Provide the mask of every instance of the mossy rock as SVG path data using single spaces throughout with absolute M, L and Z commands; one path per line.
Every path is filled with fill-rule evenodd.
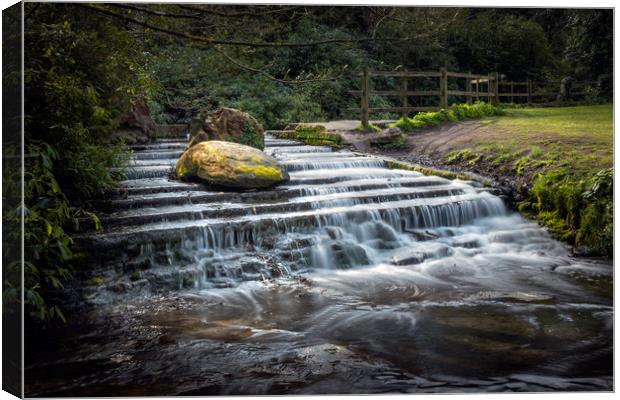
M 260 150 L 264 149 L 264 132 L 262 127 L 256 119 L 247 113 L 231 108 L 222 107 L 213 112 L 201 111 L 199 115 L 191 121 L 190 128 L 190 140 L 192 144 L 207 140 L 227 141 L 241 144 L 251 146 Z
M 336 148 L 340 147 L 343 138 L 337 133 L 327 131 L 326 128 L 320 125 L 312 126 L 299 125 L 294 131 L 277 131 L 272 134 L 281 139 L 285 139 L 298 140 L 308 145 L 321 146 L 327 146 Z
M 213 185 L 242 189 L 268 188 L 289 180 L 289 175 L 281 164 L 261 151 L 249 146 L 228 142 L 211 140 L 198 143 L 186 150 L 177 162 L 176 169 L 176 174 L 179 179 L 187 181 L 201 181 Z
M 191 136 L 190 142 L 188 146 L 190 148 L 197 144 L 202 142 L 211 140 L 208 134 L 200 129 L 197 134 L 192 137 Z

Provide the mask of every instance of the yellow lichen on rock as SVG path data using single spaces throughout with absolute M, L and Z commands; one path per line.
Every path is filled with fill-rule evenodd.
M 260 165 L 252 165 L 254 166 L 246 165 L 242 165 L 235 167 L 236 172 L 244 174 L 250 174 L 256 177 L 263 179 L 272 179 L 274 180 L 283 179 L 283 172 L 280 168 L 267 167 Z
M 216 141 L 206 141 L 198 143 L 186 150 L 177 162 L 176 171 L 177 177 L 182 180 L 194 180 L 203 181 L 213 185 L 230 187 L 239 189 L 260 188 L 267 188 L 288 180 L 289 176 L 285 169 L 274 159 L 261 151 L 251 147 L 230 142 Z

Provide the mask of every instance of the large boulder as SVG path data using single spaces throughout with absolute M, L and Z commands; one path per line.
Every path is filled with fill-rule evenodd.
M 261 150 L 264 149 L 264 140 L 263 129 L 256 119 L 249 114 L 236 109 L 223 107 L 213 112 L 201 111 L 199 115 L 191 121 L 190 128 L 190 147 L 205 140 L 214 140 L 232 142 L 250 146 Z
M 138 99 L 133 102 L 130 110 L 121 115 L 118 120 L 118 127 L 116 131 L 113 135 L 113 140 L 118 140 L 122 139 L 126 144 L 147 143 L 155 139 L 157 127 L 150 114 L 149 107 L 144 99 Z
M 179 159 L 176 166 L 176 174 L 179 179 L 189 181 L 202 181 L 213 185 L 229 187 L 239 189 L 268 188 L 289 180 L 289 176 L 285 169 L 273 158 L 252 147 L 229 142 L 211 140 L 198 143 L 186 150 Z

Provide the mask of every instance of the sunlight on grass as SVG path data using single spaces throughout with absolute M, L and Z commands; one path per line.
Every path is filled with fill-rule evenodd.
M 488 159 L 493 159 L 497 165 L 503 168 L 514 167 L 522 171 L 529 168 L 531 172 L 554 169 L 566 168 L 576 175 L 587 175 L 594 170 L 611 167 L 613 163 L 613 105 L 598 105 L 594 106 L 507 109 L 505 116 L 497 117 L 488 127 L 488 133 L 474 143 L 471 149 L 464 149 L 473 154 L 480 154 Z M 505 165 L 508 161 L 519 165 Z M 529 159 L 534 162 L 528 164 Z

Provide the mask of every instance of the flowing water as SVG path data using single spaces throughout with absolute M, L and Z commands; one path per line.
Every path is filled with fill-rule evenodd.
M 106 229 L 80 238 L 95 254 L 87 267 L 90 279 L 81 284 L 81 297 L 92 306 L 64 329 L 49 334 L 48 341 L 30 345 L 26 375 L 27 396 L 275 394 L 587 390 L 612 390 L 612 268 L 611 263 L 570 257 L 568 250 L 538 226 L 506 208 L 501 199 L 471 183 L 387 168 L 381 159 L 266 137 L 266 152 L 278 158 L 290 172 L 291 182 L 269 191 L 224 192 L 167 178 L 186 143 L 172 140 L 134 147 L 134 160 L 112 211 L 101 219 Z

